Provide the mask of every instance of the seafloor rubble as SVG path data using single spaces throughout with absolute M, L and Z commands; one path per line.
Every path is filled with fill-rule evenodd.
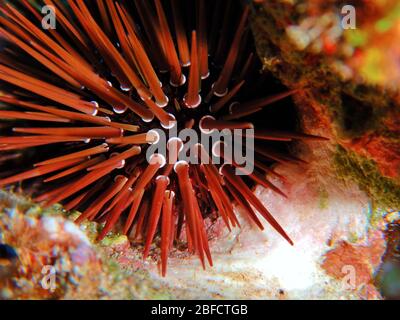
M 228 233 L 218 224 L 208 226 L 215 267 L 203 270 L 195 258 L 175 250 L 170 259 L 167 278 L 161 278 L 157 254 L 142 261 L 141 251 L 124 236 L 111 235 L 98 244 L 95 240 L 99 227 L 94 223 L 86 223 L 79 227 L 72 223 L 74 213 L 67 213 L 58 206 L 45 210 L 23 198 L 18 191 L 0 194 L 0 242 L 15 251 L 15 256 L 0 256 L 0 297 L 4 299 L 19 298 L 55 299 L 154 299 L 184 298 L 295 299 L 379 299 L 398 295 L 393 275 L 398 269 L 395 251 L 399 240 L 397 224 L 400 205 L 400 110 L 397 88 L 400 80 L 399 45 L 394 39 L 398 38 L 400 30 L 400 6 L 397 1 L 351 1 L 357 11 L 357 29 L 344 31 L 340 26 L 341 1 L 254 0 L 252 28 L 265 72 L 270 73 L 289 88 L 302 89 L 295 99 L 302 128 L 305 132 L 330 137 L 330 144 L 317 142 L 299 143 L 293 151 L 309 163 L 301 167 L 277 166 L 276 170 L 288 179 L 273 181 L 289 195 L 288 200 L 260 187 L 255 188 L 256 195 L 269 207 L 293 238 L 296 246 L 290 247 L 267 226 L 264 232 L 260 232 L 245 218 L 241 219 L 242 228 Z M 54 267 L 55 287 L 51 286 L 52 277 L 45 265 Z
M 5 254 L 6 250 L 0 250 L 0 299 L 159 299 L 168 298 L 169 294 L 159 285 L 150 281 L 145 270 L 128 273 L 123 270 L 116 259 L 112 258 L 118 252 L 122 252 L 129 244 L 125 237 L 111 236 L 106 238 L 100 243 L 96 243 L 95 239 L 98 233 L 98 225 L 91 223 L 86 223 L 79 227 L 72 221 L 76 216 L 66 213 L 59 205 L 45 210 L 18 195 L 0 192 L 0 242 L 3 246 L 7 245 L 16 255 Z

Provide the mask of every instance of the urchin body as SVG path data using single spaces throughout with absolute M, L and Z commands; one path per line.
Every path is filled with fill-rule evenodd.
M 14 120 L 5 125 L 7 134 L 0 138 L 0 149 L 4 155 L 4 169 L 15 154 L 24 156 L 23 150 L 35 150 L 34 168 L 17 174 L 5 169 L 0 187 L 27 180 L 38 179 L 44 183 L 35 200 L 46 205 L 62 202 L 67 210 L 77 209 L 83 212 L 77 222 L 87 219 L 106 223 L 98 239 L 104 238 L 122 218 L 124 224 L 122 230 L 144 244 L 144 257 L 148 256 L 152 243 L 157 242 L 161 250 L 162 271 L 165 275 L 168 255 L 173 245 L 184 240 L 189 251 L 197 254 L 203 264 L 212 262 L 204 219 L 221 217 L 229 230 L 240 225 L 231 204 L 234 199 L 252 221 L 262 229 L 262 224 L 254 208 L 291 244 L 291 239 L 251 190 L 250 185 L 256 183 L 286 195 L 267 179 L 268 173 L 280 177 L 268 165 L 273 162 L 302 162 L 295 157 L 263 146 L 264 141 L 288 142 L 297 139 L 322 139 L 314 136 L 256 128 L 250 119 L 267 105 L 295 94 L 295 90 L 264 97 L 255 97 L 253 88 L 259 73 L 253 68 L 255 59 L 247 25 L 250 8 L 237 2 L 230 4 L 236 11 L 226 8 L 222 0 L 212 5 L 205 1 L 136 1 L 132 3 L 106 0 L 97 2 L 97 8 L 90 9 L 85 1 L 68 1 L 68 5 L 46 1 L 56 7 L 60 30 L 45 31 L 39 28 L 40 14 L 26 1 L 18 9 L 8 3 L 2 6 L 3 15 L 0 19 L 2 37 L 7 41 L 6 49 L 1 52 L 0 78 L 6 85 L 0 99 L 9 108 L 0 111 L 1 118 Z M 177 137 L 168 137 L 166 154 L 154 153 L 146 157 L 146 150 L 160 138 L 157 130 L 167 131 L 173 128 L 178 132 L 189 128 L 200 134 L 220 130 L 242 130 L 241 137 L 255 139 L 253 172 L 243 172 L 247 177 L 237 174 L 243 168 L 228 156 L 215 149 L 206 150 L 201 143 L 195 145 L 199 160 L 196 164 L 180 160 L 180 154 L 188 142 Z M 217 164 L 210 160 L 215 154 L 225 161 Z M 206 15 L 214 15 L 211 24 L 207 23 Z

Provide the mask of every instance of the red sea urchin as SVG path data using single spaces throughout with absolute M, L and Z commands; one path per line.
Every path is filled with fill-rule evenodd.
M 250 7 L 238 1 L 190 1 L 172 0 L 163 2 L 142 0 L 126 1 L 100 0 L 96 1 L 70 0 L 63 2 L 22 0 L 19 4 L 6 3 L 1 6 L 0 35 L 5 42 L 0 53 L 0 78 L 3 82 L 0 100 L 8 110 L 0 109 L 0 118 L 13 120 L 2 124 L 4 134 L 0 138 L 2 169 L 1 187 L 24 181 L 43 181 L 34 200 L 48 206 L 62 201 L 67 210 L 75 209 L 82 212 L 77 222 L 88 219 L 106 223 L 98 239 L 104 238 L 120 220 L 124 222 L 123 233 L 130 234 L 144 243 L 144 257 L 148 256 L 151 245 L 159 233 L 163 276 L 166 272 L 167 258 L 172 246 L 185 236 L 188 250 L 198 255 L 204 268 L 207 260 L 212 265 L 204 219 L 219 215 L 228 228 L 240 226 L 232 205 L 234 199 L 254 223 L 263 228 L 254 208 L 292 245 L 291 240 L 279 224 L 251 191 L 249 183 L 257 183 L 285 195 L 267 179 L 266 174 L 278 175 L 268 166 L 269 161 L 295 163 L 302 160 L 259 144 L 264 141 L 291 141 L 297 139 L 324 139 L 311 135 L 255 129 L 251 135 L 255 140 L 254 170 L 245 179 L 236 173 L 241 166 L 233 161 L 222 164 L 201 161 L 197 164 L 181 161 L 179 155 L 187 141 L 173 136 L 167 142 L 168 156 L 156 152 L 148 158 L 144 152 L 159 139 L 156 129 L 193 129 L 199 132 L 214 130 L 253 129 L 252 115 L 262 110 L 265 106 L 294 94 L 295 90 L 255 99 L 253 87 L 260 75 L 254 68 L 255 59 L 247 23 Z M 49 5 L 56 9 L 57 29 L 41 30 L 41 5 Z M 19 173 L 19 169 L 10 168 L 10 161 L 20 156 L 34 162 L 33 169 Z M 201 144 L 196 144 L 202 159 L 211 157 Z M 17 127 L 15 120 L 23 120 Z

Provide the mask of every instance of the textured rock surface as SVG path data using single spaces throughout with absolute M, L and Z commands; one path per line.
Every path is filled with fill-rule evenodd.
M 104 243 L 92 243 L 97 233 L 97 224 L 85 224 L 80 227 L 67 218 L 62 210 L 56 207 L 44 210 L 19 196 L 0 192 L 0 244 L 10 246 L 16 253 L 18 258 L 10 260 L 5 257 L 0 257 L 0 299 L 139 299 L 162 298 L 168 297 L 167 293 L 158 285 L 147 280 L 145 271 L 129 274 L 123 271 L 118 264 L 112 257 L 115 249 L 120 251 L 124 246 L 129 245 L 126 238 L 112 237 L 105 238 Z

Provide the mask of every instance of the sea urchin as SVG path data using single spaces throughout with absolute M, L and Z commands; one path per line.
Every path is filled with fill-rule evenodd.
M 259 228 L 264 229 L 254 208 L 292 245 L 291 239 L 251 190 L 251 183 L 260 184 L 284 196 L 283 192 L 267 180 L 267 174 L 281 177 L 270 168 L 270 162 L 302 162 L 297 158 L 262 145 L 262 141 L 291 141 L 295 139 L 323 139 L 315 136 L 254 128 L 251 118 L 266 106 L 297 93 L 293 90 L 262 98 L 255 96 L 253 88 L 260 76 L 255 67 L 256 59 L 247 21 L 252 7 L 239 1 L 172 0 L 163 2 L 159 0 L 103 0 L 33 1 L 23 0 L 15 4 L 6 1 L 1 7 L 0 34 L 4 42 L 0 55 L 0 77 L 2 84 L 0 100 L 5 108 L 0 109 L 0 118 L 8 120 L 3 122 L 0 142 L 2 173 L 0 188 L 27 180 L 40 187 L 34 190 L 36 201 L 48 206 L 60 202 L 69 210 L 75 209 L 82 212 L 77 221 L 94 220 L 105 224 L 98 239 L 104 238 L 121 220 L 123 233 L 143 242 L 145 259 L 157 238 L 161 252 L 162 272 L 165 276 L 168 255 L 173 245 L 184 240 L 189 251 L 198 254 L 203 266 L 212 263 L 205 223 L 205 219 L 220 216 L 229 230 L 239 225 L 232 203 L 233 199 Z M 191 129 L 200 134 L 223 130 L 254 139 L 254 170 L 248 172 L 220 150 L 208 150 L 200 143 L 195 144 L 199 163 L 184 162 L 180 156 L 188 142 L 178 137 L 169 137 L 167 144 L 168 154 L 154 153 L 146 156 L 146 151 L 160 140 L 160 132 L 175 130 Z M 41 29 L 41 5 L 52 6 L 56 14 L 57 29 Z M 23 172 L 9 165 L 19 157 L 35 162 L 32 169 Z M 224 163 L 209 161 L 215 154 L 225 159 Z

